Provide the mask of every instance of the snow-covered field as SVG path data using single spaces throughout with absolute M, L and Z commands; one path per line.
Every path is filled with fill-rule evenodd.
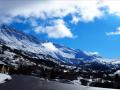
M 3 83 L 7 81 L 5 80 L 11 80 L 12 79 L 10 75 L 9 77 L 9 75 L 0 73 L 0 83 Z

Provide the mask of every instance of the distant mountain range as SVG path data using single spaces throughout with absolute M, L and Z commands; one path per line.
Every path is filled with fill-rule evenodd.
M 7 49 L 7 53 L 5 50 L 4 54 L 6 54 L 10 60 L 10 55 L 11 57 L 14 54 L 16 54 L 16 52 L 13 53 L 14 50 L 17 50 L 24 55 L 30 57 L 28 58 L 32 58 L 32 60 L 36 60 L 36 59 L 40 61 L 42 59 L 46 60 L 51 61 L 58 64 L 58 63 L 61 64 L 70 65 L 80 67 L 81 65 L 85 65 L 86 67 L 93 68 L 99 67 L 99 66 L 107 68 L 116 67 L 120 66 L 120 62 L 119 59 L 114 61 L 109 61 L 109 62 L 105 59 L 99 55 L 88 52 L 83 51 L 78 49 L 72 49 L 63 45 L 61 45 L 48 41 L 42 41 L 33 36 L 29 35 L 26 34 L 9 26 L 5 25 L 1 25 L 0 28 L 0 44 L 5 46 L 9 48 L 10 50 Z M 5 59 L 1 61 L 6 61 Z M 9 62 L 8 59 L 7 62 Z M 22 55 L 21 58 L 23 57 Z M 13 56 L 12 59 L 13 61 Z

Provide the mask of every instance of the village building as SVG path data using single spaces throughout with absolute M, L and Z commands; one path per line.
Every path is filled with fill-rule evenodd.
M 7 74 L 9 72 L 9 68 L 4 62 L 0 61 L 0 73 L 4 73 Z

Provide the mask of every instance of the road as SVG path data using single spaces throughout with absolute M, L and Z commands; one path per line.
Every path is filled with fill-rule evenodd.
M 54 81 L 46 81 L 36 77 L 30 76 L 24 76 L 21 75 L 17 76 L 13 76 L 13 79 L 12 80 L 2 84 L 0 84 L 0 90 L 115 90 L 115 89 L 105 89 L 101 88 L 89 87 L 78 85 L 63 83 L 58 82 Z M 116 90 L 119 90 L 117 88 Z

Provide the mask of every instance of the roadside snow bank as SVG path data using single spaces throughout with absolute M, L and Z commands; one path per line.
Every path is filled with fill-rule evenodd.
M 120 70 L 118 70 L 113 74 L 116 75 L 120 76 Z
M 0 84 L 6 82 L 7 80 L 11 80 L 13 78 L 9 75 L 0 73 Z

